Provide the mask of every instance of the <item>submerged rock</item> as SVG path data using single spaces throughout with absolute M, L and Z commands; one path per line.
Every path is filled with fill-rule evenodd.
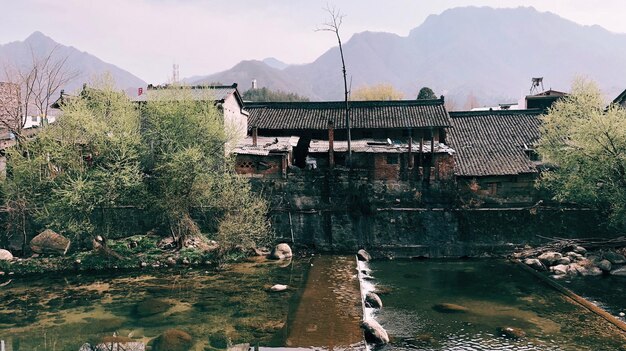
M 523 338 L 527 335 L 526 334 L 522 329 L 514 327 L 506 326 L 504 327 L 498 327 L 497 330 L 497 334 L 502 337 L 509 339 L 516 340 Z
M 155 351 L 187 351 L 191 348 L 192 344 L 192 337 L 187 333 L 183 331 L 176 329 L 169 329 L 162 333 L 159 337 L 155 339 L 152 350 Z
M 539 259 L 531 258 L 527 258 L 529 259 L 524 260 L 524 264 L 525 264 L 534 269 L 540 271 L 544 271 L 547 269 Z
M 4 249 L 0 249 L 0 260 L 12 260 L 13 258 L 13 256 L 10 251 Z
M 31 250 L 37 253 L 53 254 L 64 255 L 70 247 L 70 240 L 59 234 L 49 229 L 46 229 L 38 235 L 33 238 L 30 242 L 30 246 Z
M 382 308 L 383 304 L 381 299 L 376 293 L 372 292 L 368 292 L 365 297 L 365 305 L 366 307 L 375 308 Z
M 279 292 L 284 291 L 288 289 L 288 287 L 287 285 L 277 284 L 275 285 L 273 285 L 270 289 L 270 291 L 277 292 Z
M 463 306 L 455 304 L 449 303 L 439 303 L 441 304 L 437 304 L 432 307 L 435 311 L 442 313 L 466 313 L 470 310 L 469 309 Z
M 361 250 L 358 250 L 357 255 L 358 260 L 361 261 L 367 262 L 371 260 L 371 257 L 369 253 L 363 249 L 359 249 Z
M 141 302 L 136 305 L 136 312 L 139 317 L 145 317 L 154 315 L 165 312 L 171 307 L 172 307 L 172 303 L 161 299 L 150 298 Z
M 226 335 L 225 331 L 222 330 L 217 332 L 210 335 L 209 338 L 210 345 L 214 348 L 221 349 L 225 349 L 229 348 L 232 344 L 232 342 L 230 338 Z
M 274 248 L 270 254 L 269 258 L 274 259 L 278 259 L 278 260 L 287 258 L 291 258 L 293 256 L 292 251 L 292 250 L 288 244 L 284 243 L 281 243 L 274 247 Z
M 553 252 L 549 251 L 551 252 L 546 252 L 537 257 L 539 258 L 538 259 L 542 261 L 545 265 L 550 266 L 554 264 L 559 260 L 562 258 L 562 254 L 557 252 Z
M 362 321 L 361 325 L 364 330 L 365 337 L 366 341 L 370 343 L 381 344 L 385 344 L 389 343 L 389 337 L 385 329 L 376 321 L 373 319 L 369 318 L 363 321 Z

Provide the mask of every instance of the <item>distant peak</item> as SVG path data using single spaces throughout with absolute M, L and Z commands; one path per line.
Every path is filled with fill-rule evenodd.
M 47 36 L 41 32 L 40 31 L 36 31 L 31 34 L 25 39 L 25 42 L 31 42 L 50 41 L 54 41 L 53 39 Z

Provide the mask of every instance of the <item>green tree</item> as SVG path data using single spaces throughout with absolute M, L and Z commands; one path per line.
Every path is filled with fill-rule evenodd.
M 380 100 L 399 100 L 403 98 L 403 93 L 397 90 L 390 84 L 377 84 L 372 86 L 363 86 L 359 88 L 354 90 L 351 95 L 351 99 L 355 101 Z
M 544 117 L 538 147 L 538 151 L 544 162 L 556 165 L 552 170 L 543 172 L 539 184 L 554 192 L 556 200 L 575 202 L 603 210 L 609 215 L 613 224 L 624 227 L 626 223 L 626 110 L 617 105 L 612 105 L 606 108 L 600 91 L 595 83 L 580 79 L 573 84 L 571 94 L 556 102 Z
M 265 87 L 258 89 L 250 89 L 242 94 L 242 98 L 247 101 L 258 102 L 290 102 L 305 101 L 309 101 L 309 99 L 294 93 L 288 93 L 280 91 L 275 91 Z
M 174 89 L 167 94 L 163 94 L 156 100 L 152 100 L 142 107 L 144 143 L 148 149 L 144 164 L 152 206 L 180 248 L 185 247 L 188 239 L 201 240 L 206 238 L 193 215 L 194 210 L 199 209 L 205 214 L 209 231 L 208 236 L 217 238 L 224 250 L 229 250 L 238 245 L 249 247 L 268 238 L 269 230 L 266 217 L 267 209 L 265 201 L 251 192 L 247 179 L 234 174 L 233 160 L 225 152 L 225 145 L 230 137 L 225 133 L 222 114 L 213 106 L 212 99 L 192 99 L 190 89 Z
M 2 185 L 5 198 L 5 207 L 24 220 L 27 214 L 32 215 L 40 226 L 50 228 L 69 236 L 79 248 L 85 240 L 97 235 L 99 229 L 93 218 L 107 207 L 130 205 L 143 194 L 142 175 L 140 166 L 141 142 L 139 130 L 139 115 L 134 106 L 124 95 L 113 90 L 110 84 L 100 90 L 89 89 L 82 92 L 82 98 L 69 101 L 65 107 L 63 116 L 55 123 L 40 131 L 37 137 L 8 150 L 8 175 Z M 23 225 L 23 244 L 25 249 L 27 240 L 26 229 Z
M 429 99 L 437 99 L 437 97 L 431 88 L 427 87 L 422 87 L 419 92 L 416 99 L 418 100 Z

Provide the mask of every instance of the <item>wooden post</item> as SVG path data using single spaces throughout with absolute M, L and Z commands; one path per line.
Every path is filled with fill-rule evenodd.
M 431 162 L 429 166 L 432 166 L 434 162 L 434 133 L 432 129 L 431 130 Z
M 414 164 L 412 149 L 412 136 L 409 136 L 408 143 L 408 168 L 413 170 Z
M 334 124 L 332 120 L 328 120 L 328 139 L 329 145 L 328 156 L 329 168 L 332 169 L 334 168 Z
M 257 146 L 258 132 L 258 127 L 253 127 L 252 132 L 252 141 L 253 145 L 251 145 L 255 147 Z

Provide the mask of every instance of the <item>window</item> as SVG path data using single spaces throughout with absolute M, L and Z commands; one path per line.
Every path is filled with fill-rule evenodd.
M 38 118 L 37 116 L 31 116 L 31 122 L 37 122 Z
M 398 164 L 398 155 L 392 154 L 388 155 L 387 154 L 386 160 L 387 164 L 395 165 Z
M 488 191 L 489 195 L 497 195 L 498 191 L 498 190 L 501 186 L 501 183 L 497 182 L 490 182 L 492 183 L 487 183 Z

